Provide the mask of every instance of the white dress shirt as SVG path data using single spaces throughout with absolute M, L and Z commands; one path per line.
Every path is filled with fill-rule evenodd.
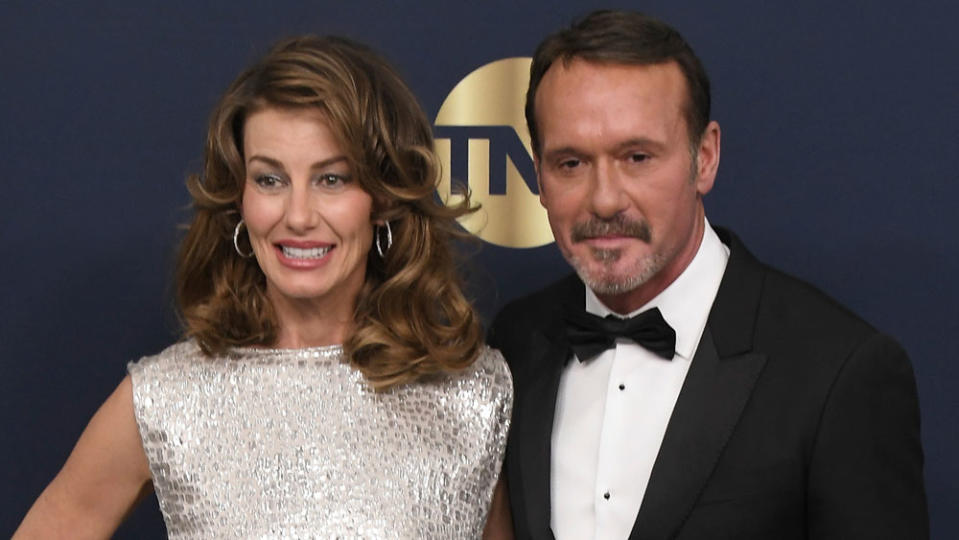
M 557 539 L 606 539 L 627 538 L 638 514 L 668 422 L 701 337 L 729 257 L 729 251 L 706 221 L 702 243 L 692 261 L 674 282 L 629 317 L 656 306 L 676 332 L 676 354 L 670 362 L 626 338 L 617 339 L 615 347 L 584 363 L 573 358 L 565 368 L 559 385 L 552 437 L 551 479 L 551 527 Z M 603 317 L 609 314 L 624 316 L 610 311 L 587 286 L 585 307 L 588 312 Z

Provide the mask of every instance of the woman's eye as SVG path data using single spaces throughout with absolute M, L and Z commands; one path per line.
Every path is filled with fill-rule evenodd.
M 324 187 L 329 187 L 334 188 L 343 186 L 349 180 L 345 175 L 334 174 L 330 174 L 325 174 L 320 176 L 318 180 L 319 184 Z
M 277 186 L 281 184 L 282 180 L 278 176 L 270 174 L 264 175 L 259 175 L 254 178 L 254 181 L 258 186 L 266 188 L 272 188 Z

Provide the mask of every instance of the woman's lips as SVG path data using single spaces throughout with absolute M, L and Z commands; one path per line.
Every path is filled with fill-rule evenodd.
M 330 252 L 336 247 L 332 244 L 309 242 L 281 242 L 274 245 L 279 261 L 284 265 L 292 268 L 301 269 L 311 269 L 321 266 L 328 260 Z

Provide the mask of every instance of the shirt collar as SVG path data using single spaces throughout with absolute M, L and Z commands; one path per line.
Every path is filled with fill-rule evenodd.
M 729 256 L 729 248 L 723 244 L 705 219 L 703 239 L 696 254 L 690 263 L 675 280 L 655 297 L 635 311 L 625 315 L 614 312 L 604 305 L 590 288 L 586 286 L 585 307 L 587 312 L 603 317 L 611 314 L 620 318 L 630 317 L 657 306 L 664 318 L 676 332 L 676 353 L 684 359 L 690 360 L 701 338 L 711 306 L 718 290 Z

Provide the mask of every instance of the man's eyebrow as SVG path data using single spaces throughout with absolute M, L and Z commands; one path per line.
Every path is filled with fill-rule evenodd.
M 554 159 L 559 156 L 564 155 L 582 155 L 583 152 L 571 146 L 562 146 L 564 147 L 553 148 L 545 151 L 543 154 L 544 159 Z
M 619 142 L 613 147 L 614 153 L 619 153 L 634 148 L 645 148 L 653 150 L 660 151 L 666 147 L 666 144 L 660 141 L 646 137 L 636 137 Z M 573 156 L 580 156 L 587 153 L 572 146 L 567 145 L 546 150 L 543 154 L 543 158 L 547 160 L 554 159 L 560 156 L 568 155 Z
M 666 145 L 662 142 L 646 137 L 639 137 L 626 140 L 616 145 L 615 149 L 618 153 L 629 149 L 638 147 L 643 148 L 649 148 L 655 150 L 662 150 Z

